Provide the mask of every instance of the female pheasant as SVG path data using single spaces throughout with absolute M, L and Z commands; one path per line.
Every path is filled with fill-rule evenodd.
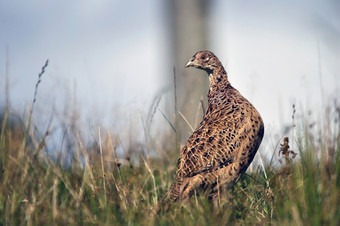
M 201 190 L 206 191 L 216 207 L 218 197 L 223 189 L 233 186 L 240 176 L 245 172 L 252 161 L 258 149 L 264 134 L 264 125 L 260 115 L 253 105 L 234 88 L 233 88 L 228 80 L 227 73 L 219 60 L 211 51 L 200 51 L 195 54 L 186 65 L 186 67 L 195 67 L 203 70 L 207 72 L 209 76 L 210 88 L 208 94 L 208 107 L 202 122 L 189 138 L 179 155 L 175 181 L 164 196 L 162 200 L 163 204 L 167 203 L 169 205 L 178 200 L 187 201 L 196 190 Z

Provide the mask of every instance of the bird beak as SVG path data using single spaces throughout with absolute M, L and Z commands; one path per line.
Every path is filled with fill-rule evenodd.
M 192 57 L 189 62 L 185 65 L 185 67 L 189 67 L 194 65 L 194 59 L 195 61 L 194 57 Z

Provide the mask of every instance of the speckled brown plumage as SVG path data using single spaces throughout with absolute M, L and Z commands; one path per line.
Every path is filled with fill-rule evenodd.
M 231 187 L 246 170 L 252 161 L 258 149 L 263 137 L 264 131 L 264 127 L 262 119 L 255 107 L 234 88 L 230 84 L 225 70 L 218 58 L 211 51 L 200 51 L 195 54 L 187 64 L 186 67 L 195 67 L 206 71 L 209 76 L 210 87 L 208 95 L 208 107 L 202 122 L 190 137 L 180 152 L 175 181 L 163 198 L 163 203 L 171 203 L 177 200 L 188 200 L 195 190 L 200 189 L 207 191 L 210 198 L 215 199 L 220 193 L 223 187 Z

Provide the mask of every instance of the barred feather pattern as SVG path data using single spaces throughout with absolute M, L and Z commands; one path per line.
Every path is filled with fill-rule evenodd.
M 216 198 L 217 194 L 226 188 L 232 187 L 242 174 L 245 172 L 252 161 L 261 143 L 264 133 L 264 126 L 262 118 L 254 106 L 233 87 L 228 80 L 227 74 L 224 68 L 216 56 L 211 51 L 200 51 L 194 55 L 187 65 L 187 67 L 195 67 L 206 71 L 209 76 L 210 87 L 208 95 L 208 107 L 202 121 L 198 127 L 189 138 L 185 145 L 181 150 L 179 155 L 176 174 L 175 181 L 164 196 L 161 203 L 169 205 L 174 202 L 180 200 L 188 200 L 195 190 L 200 189 L 208 193 L 209 197 Z

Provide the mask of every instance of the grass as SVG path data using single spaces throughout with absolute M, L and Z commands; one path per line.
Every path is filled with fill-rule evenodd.
M 290 142 L 296 144 L 295 152 L 298 156 L 290 162 L 286 156 L 282 156 L 282 164 L 278 167 L 274 167 L 270 164 L 260 164 L 247 176 L 243 176 L 233 189 L 220 199 L 220 209 L 214 211 L 206 198 L 198 195 L 193 197 L 188 205 L 175 204 L 168 213 L 152 214 L 153 208 L 172 182 L 177 159 L 176 138 L 173 132 L 165 138 L 162 146 L 156 144 L 150 133 L 150 125 L 159 101 L 155 101 L 146 120 L 145 129 L 148 143 L 145 147 L 162 154 L 151 157 L 143 152 L 137 152 L 142 148 L 137 142 L 130 141 L 123 157 L 119 157 L 118 149 L 121 145 L 119 134 L 111 134 L 98 126 L 92 143 L 84 145 L 79 129 L 74 128 L 65 134 L 63 140 L 70 140 L 64 153 L 74 153 L 66 167 L 62 162 L 63 156 L 59 156 L 56 161 L 50 158 L 46 141 L 52 135 L 48 128 L 40 137 L 32 128 L 31 120 L 38 87 L 47 64 L 43 68 L 36 87 L 32 108 L 26 120 L 15 117 L 9 106 L 5 107 L 0 118 L 0 225 L 76 224 L 121 225 L 245 225 L 249 224 L 298 225 L 340 225 L 340 106 L 336 103 L 326 109 L 323 123 L 317 131 L 307 123 L 306 117 L 295 118 L 297 136 L 290 138 Z M 277 155 L 280 150 L 273 150 L 273 154 Z

